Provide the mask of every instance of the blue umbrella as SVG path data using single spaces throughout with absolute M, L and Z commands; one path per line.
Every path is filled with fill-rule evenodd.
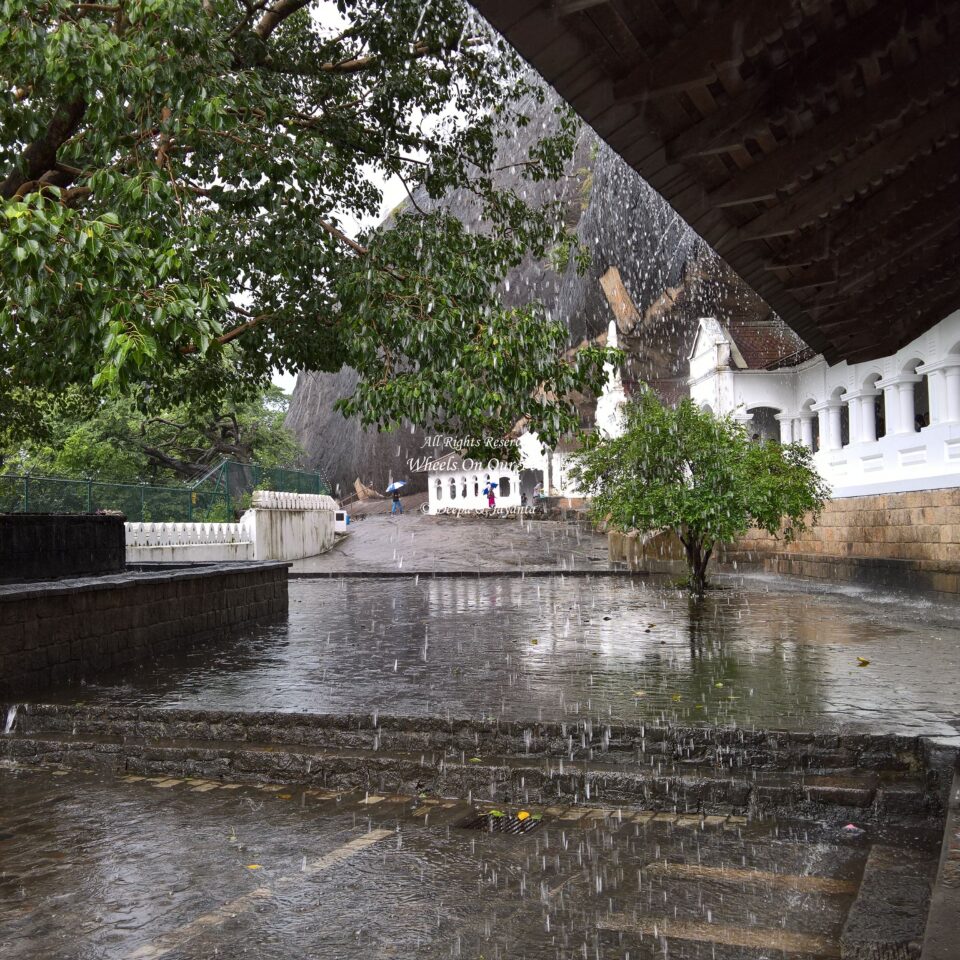
M 405 486 L 407 482 L 405 481 L 394 481 L 386 488 L 386 492 L 392 492 L 401 488 Z

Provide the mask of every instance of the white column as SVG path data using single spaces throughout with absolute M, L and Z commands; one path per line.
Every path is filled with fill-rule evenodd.
M 960 356 L 951 355 L 943 359 L 917 367 L 916 374 L 928 376 L 928 387 L 931 415 L 931 424 L 960 422 Z
M 884 382 L 883 385 L 885 421 L 887 435 L 890 435 L 901 432 L 900 427 L 902 420 L 899 410 L 899 403 L 898 388 L 896 384 Z
M 828 399 L 813 405 L 812 409 L 817 412 L 820 419 L 820 448 L 824 451 L 828 450 L 833 451 L 841 449 L 842 445 L 841 412 L 842 404 L 838 399 Z
M 799 418 L 800 432 L 800 437 L 801 441 L 808 449 L 813 450 L 813 415 L 804 415 Z
M 902 373 L 876 382 L 884 390 L 884 398 L 887 435 L 896 434 L 909 434 L 915 432 L 914 384 L 921 381 L 924 377 L 911 373 Z
M 858 402 L 858 394 L 855 392 L 847 392 L 842 395 L 842 400 L 847 404 L 848 414 L 849 444 L 856 444 L 860 442 L 860 405 Z
M 739 409 L 730 416 L 733 421 L 742 425 L 749 435 L 753 433 L 753 415 L 741 409 Z
M 940 422 L 944 417 L 944 396 L 945 382 L 942 369 L 927 375 L 927 380 L 931 423 Z
M 861 442 L 871 443 L 876 441 L 876 420 L 875 401 L 876 393 L 865 394 L 859 397 L 860 411 L 859 422 Z
M 946 421 L 953 423 L 960 421 L 960 365 L 945 367 Z
M 775 419 L 779 422 L 780 430 L 780 442 L 785 445 L 792 443 L 793 439 L 792 432 L 792 416 L 788 414 L 776 414 Z
M 817 412 L 819 427 L 819 442 L 821 451 L 831 449 L 830 442 L 831 430 L 830 423 L 829 406 L 825 404 L 817 404 L 812 408 Z
M 898 414 L 901 433 L 916 432 L 914 393 L 914 386 L 912 382 L 902 382 L 897 385 L 899 404 Z
M 850 443 L 870 443 L 876 441 L 876 428 L 875 399 L 879 392 L 875 389 L 864 389 L 845 393 L 843 398 L 847 401 L 850 419 Z

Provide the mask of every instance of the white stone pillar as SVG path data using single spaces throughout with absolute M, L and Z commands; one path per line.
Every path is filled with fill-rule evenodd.
M 960 356 L 951 355 L 943 359 L 917 367 L 916 374 L 928 376 L 928 391 L 930 403 L 931 424 L 960 422 Z
M 842 395 L 842 400 L 846 404 L 848 412 L 848 420 L 849 444 L 856 444 L 860 442 L 860 405 L 858 402 L 858 394 L 855 392 L 847 392 Z
M 733 421 L 742 425 L 747 432 L 749 437 L 754 432 L 753 427 L 753 415 L 745 411 L 742 408 L 737 410 L 730 416 Z
M 960 362 L 958 365 L 946 366 L 944 370 L 945 381 L 946 421 L 951 423 L 960 422 Z
M 859 422 L 861 442 L 871 443 L 876 441 L 876 416 L 875 401 L 876 393 L 865 393 L 859 397 L 860 411 Z
M 825 404 L 817 404 L 812 409 L 816 411 L 818 419 L 819 429 L 819 444 L 820 450 L 826 450 L 831 449 L 830 444 L 830 436 L 831 432 L 830 421 L 829 406 Z
M 800 434 L 800 440 L 810 450 L 814 450 L 813 435 L 813 415 L 804 415 L 799 418 Z
M 793 420 L 792 416 L 788 414 L 776 414 L 775 419 L 779 422 L 780 430 L 780 442 L 785 445 L 793 442 L 792 428 Z
M 923 380 L 922 376 L 911 373 L 902 373 L 876 382 L 877 386 L 883 388 L 887 435 L 895 434 L 900 435 L 915 432 L 914 384 Z
M 820 419 L 820 449 L 834 451 L 842 448 L 841 402 L 837 399 L 828 399 L 813 405 L 812 409 L 817 412 Z
M 890 382 L 882 382 L 884 398 L 884 409 L 886 428 L 886 434 L 890 435 L 902 432 L 899 427 L 902 422 L 899 407 L 899 394 L 897 384 Z
M 876 424 L 875 399 L 879 392 L 875 389 L 864 389 L 845 393 L 842 399 L 847 400 L 850 420 L 850 444 L 861 443 L 871 443 L 876 441 Z
M 900 432 L 905 433 L 916 432 L 916 419 L 914 399 L 914 378 L 907 382 L 902 382 L 897 384 L 899 404 L 898 413 Z

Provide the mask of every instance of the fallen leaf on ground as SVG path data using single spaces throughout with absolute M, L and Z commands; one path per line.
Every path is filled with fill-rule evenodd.
M 868 659 L 857 656 L 857 665 L 861 667 L 865 667 L 872 662 Z
M 530 817 L 530 813 L 526 811 L 519 811 L 516 816 L 517 820 L 522 821 L 526 820 Z
M 249 864 L 248 866 L 247 864 L 247 869 L 253 871 L 261 869 L 261 865 L 257 864 Z

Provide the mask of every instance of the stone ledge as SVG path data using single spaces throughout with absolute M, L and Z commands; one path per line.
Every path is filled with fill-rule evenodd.
M 285 561 L 240 561 L 203 564 L 162 565 L 152 568 L 147 564 L 135 565 L 135 569 L 121 573 L 57 580 L 0 584 L 0 603 L 24 599 L 44 599 L 66 595 L 181 581 L 188 581 L 261 570 L 288 569 L 293 564 Z

